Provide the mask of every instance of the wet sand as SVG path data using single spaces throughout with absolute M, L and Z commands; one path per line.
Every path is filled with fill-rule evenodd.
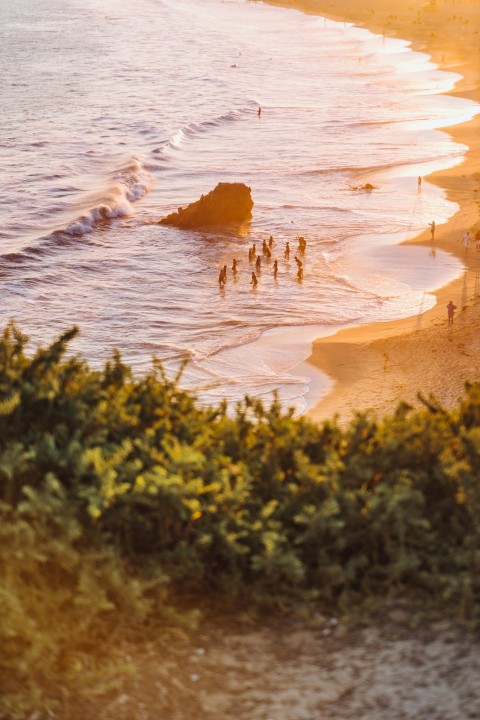
M 404 320 L 373 324 L 341 331 L 335 335 L 315 341 L 309 362 L 333 379 L 332 390 L 307 413 L 312 419 L 321 420 L 336 414 L 344 422 L 357 410 L 372 409 L 380 414 L 393 411 L 401 400 L 418 406 L 418 390 L 427 396 L 433 394 L 447 407 L 452 406 L 462 394 L 465 382 L 480 379 L 480 255 L 472 244 L 466 253 L 461 240 L 468 229 L 473 234 L 480 228 L 480 115 L 473 120 L 445 129 L 455 140 L 469 147 L 462 164 L 430 175 L 423 180 L 445 189 L 448 199 L 459 204 L 459 211 L 445 224 L 437 226 L 433 245 L 429 229 L 410 242 L 449 252 L 459 257 L 466 267 L 463 277 L 436 291 L 437 305 L 422 315 Z M 423 3 L 400 0 L 393 5 L 385 0 L 371 0 L 368 4 L 354 3 L 348 0 L 279 0 L 273 4 L 291 7 L 337 20 L 351 22 L 383 34 L 409 40 L 413 49 L 427 53 L 440 68 L 457 73 L 463 77 L 449 93 L 480 102 L 480 4 L 475 0 L 433 0 Z M 452 299 L 457 308 L 453 327 L 448 327 L 446 305 Z

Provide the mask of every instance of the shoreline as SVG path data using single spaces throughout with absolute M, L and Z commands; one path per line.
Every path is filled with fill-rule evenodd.
M 466 253 L 461 243 L 464 232 L 480 229 L 480 116 L 476 115 L 472 120 L 439 129 L 467 148 L 461 164 L 426 175 L 423 179 L 442 188 L 448 198 L 460 208 L 445 224 L 437 226 L 433 246 L 428 229 L 401 244 L 430 246 L 458 257 L 466 267 L 463 276 L 434 291 L 436 305 L 423 314 L 389 322 L 375 323 L 341 330 L 334 335 L 315 340 L 309 363 L 332 379 L 332 389 L 305 413 L 312 420 L 321 421 L 336 415 L 340 421 L 347 421 L 355 412 L 369 409 L 382 414 L 393 412 L 401 401 L 418 406 L 418 391 L 425 396 L 433 395 L 447 407 L 453 406 L 463 392 L 465 381 L 480 380 L 480 340 L 476 331 L 480 324 L 480 255 L 472 244 Z M 474 53 L 479 41 L 480 9 L 473 1 L 461 0 L 451 7 L 430 0 L 417 10 L 405 0 L 400 0 L 393 14 L 386 0 L 373 0 L 367 8 L 353 6 L 346 0 L 273 0 L 272 4 L 364 27 L 374 32 L 407 40 L 412 50 L 426 53 L 440 70 L 452 71 L 461 76 L 453 89 L 444 93 L 480 102 L 480 63 Z M 446 304 L 452 299 L 457 308 L 453 327 L 447 325 Z

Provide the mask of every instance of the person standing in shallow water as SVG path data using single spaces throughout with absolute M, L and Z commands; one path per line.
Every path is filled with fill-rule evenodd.
M 218 280 L 219 284 L 219 285 L 222 289 L 225 285 L 227 277 L 227 267 L 225 264 L 222 269 L 220 271 Z
M 450 300 L 448 304 L 447 303 L 448 321 L 448 325 L 452 325 L 453 323 L 454 313 L 457 308 L 457 306 L 455 306 L 451 300 Z
M 284 255 L 285 260 L 287 260 L 288 262 L 290 255 L 290 248 L 288 240 L 286 243 Z
M 276 279 L 278 274 L 278 261 L 276 260 L 275 259 L 273 269 L 273 273 L 274 279 Z
M 258 280 L 256 275 L 255 272 L 252 272 L 252 274 L 250 284 L 252 285 L 252 289 L 256 289 L 258 285 Z

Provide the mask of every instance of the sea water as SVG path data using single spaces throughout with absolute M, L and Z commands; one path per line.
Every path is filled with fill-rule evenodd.
M 459 75 L 439 71 L 424 54 L 412 51 L 406 41 L 384 38 L 346 24 L 246 0 L 18 0 L 0 5 L 0 292 L 2 323 L 14 318 L 35 345 L 48 343 L 74 323 L 82 330 L 71 348 L 100 367 L 116 346 L 139 373 L 148 369 L 155 354 L 172 374 L 188 358 L 181 382 L 210 403 L 225 397 L 232 402 L 248 394 L 270 401 L 273 392 L 299 412 L 328 389 L 329 379 L 299 372 L 297 365 L 309 355 L 311 340 L 346 326 L 417 315 L 435 304 L 432 291 L 462 273 L 461 262 L 444 252 L 400 244 L 434 221 L 440 225 L 457 210 L 440 189 L 426 182 L 418 189 L 417 175 L 461 162 L 465 149 L 439 128 L 469 119 L 479 109 L 473 102 L 441 94 L 453 88 Z M 162 216 L 201 197 L 221 181 L 246 183 L 252 190 L 253 218 L 238 231 L 188 232 L 157 224 Z M 248 248 L 255 242 L 258 248 L 273 235 L 272 261 L 264 260 L 257 290 L 252 290 Z M 297 279 L 294 258 L 299 234 L 307 240 L 303 281 Z M 240 261 L 236 278 L 229 272 L 225 289 L 218 286 L 218 273 L 224 263 L 230 268 L 234 257 Z M 289 263 L 283 257 L 287 240 L 292 250 Z M 278 259 L 278 277 L 273 277 L 273 259 Z M 375 186 L 369 193 L 361 188 L 368 182 Z

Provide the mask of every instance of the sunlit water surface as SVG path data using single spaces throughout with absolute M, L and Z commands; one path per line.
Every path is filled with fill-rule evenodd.
M 48 342 L 73 323 L 82 328 L 72 347 L 99 367 L 116 346 L 139 372 L 148 368 L 153 354 L 173 373 L 183 358 L 191 359 L 182 381 L 209 402 L 225 396 L 233 401 L 248 393 L 269 399 L 275 389 L 284 403 L 302 410 L 313 400 L 308 378 L 295 366 L 308 355 L 311 339 L 349 325 L 416 315 L 435 303 L 431 291 L 461 273 L 461 263 L 446 253 L 397 244 L 435 220 L 440 224 L 457 210 L 440 189 L 424 182 L 419 192 L 416 175 L 460 162 L 465 149 L 436 128 L 464 120 L 476 113 L 475 103 L 439 94 L 452 88 L 459 76 L 438 71 L 425 55 L 410 51 L 406 42 L 375 36 L 366 31 L 285 9 L 241 1 L 187 0 L 18 0 L 0 5 L 0 186 L 0 289 L 3 321 L 14 317 L 35 344 Z M 157 219 L 211 190 L 220 181 L 244 182 L 252 188 L 253 220 L 238 233 L 186 233 L 156 224 Z M 251 290 L 247 248 L 274 235 L 272 262 L 263 264 L 258 290 Z M 307 239 L 303 282 L 297 282 L 294 258 L 298 234 Z M 224 291 L 217 284 L 219 268 L 241 259 L 236 279 L 230 275 Z M 287 239 L 293 250 L 289 264 L 282 256 Z M 327 380 L 317 379 L 316 394 L 326 390 Z M 366 181 L 376 185 L 373 192 L 358 190 Z M 279 278 L 273 279 L 274 258 L 279 258 Z

